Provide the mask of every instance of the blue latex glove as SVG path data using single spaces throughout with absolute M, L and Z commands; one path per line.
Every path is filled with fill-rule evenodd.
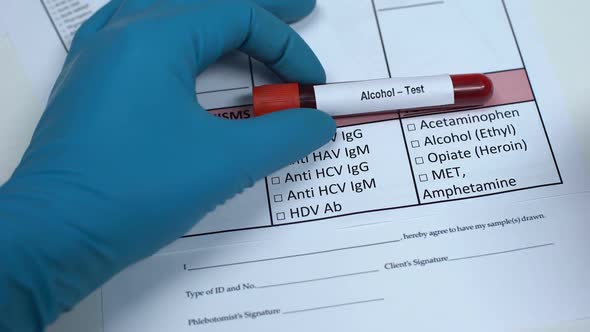
M 304 156 L 328 141 L 335 130 L 335 124 L 329 116 L 314 110 L 291 110 L 249 120 L 233 121 L 220 119 L 209 114 L 198 105 L 194 90 L 195 77 L 226 52 L 238 49 L 265 63 L 285 80 L 309 83 L 324 81 L 325 75 L 321 65 L 305 42 L 282 21 L 298 19 L 310 12 L 314 5 L 314 0 L 251 1 L 241 0 L 114 0 L 83 25 L 77 36 L 30 145 L 13 176 L 0 190 L 0 330 L 28 331 L 41 329 L 123 268 L 154 252 L 185 233 L 208 212 L 263 177 Z

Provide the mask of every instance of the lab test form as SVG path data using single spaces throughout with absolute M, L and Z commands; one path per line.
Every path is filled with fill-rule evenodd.
M 100 297 L 99 319 L 105 332 L 132 331 L 300 331 L 304 330 L 357 331 L 514 331 L 590 316 L 590 267 L 588 262 L 588 175 L 582 167 L 575 138 L 533 17 L 528 14 L 531 2 L 512 0 L 450 0 L 429 2 L 394 0 L 319 0 L 313 13 L 293 26 L 317 53 L 326 70 L 329 83 L 441 74 L 484 73 L 493 82 L 494 95 L 482 105 L 465 109 L 373 114 L 338 118 L 338 130 L 327 145 L 259 182 L 206 216 L 186 235 L 154 255 L 124 270 L 93 295 Z M 78 26 L 107 1 L 101 0 L 8 0 L 10 11 L 0 12 L 0 17 L 36 99 L 45 102 Z M 264 65 L 241 53 L 231 53 L 197 77 L 195 92 L 200 103 L 214 115 L 234 122 L 253 117 L 252 87 L 280 82 Z M 21 136 L 29 138 L 43 108 L 38 108 L 22 126 Z M 21 146 L 0 145 L 0 155 L 17 156 Z M 0 179 L 7 179 L 9 167 L 2 164 Z M 15 157 L 1 162 L 16 164 Z

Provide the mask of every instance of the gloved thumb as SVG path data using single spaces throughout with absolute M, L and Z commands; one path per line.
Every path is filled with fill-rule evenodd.
M 314 109 L 292 109 L 273 113 L 244 121 L 234 121 L 240 123 L 243 138 L 249 138 L 249 153 L 240 153 L 243 165 L 250 165 L 250 175 L 255 179 L 259 179 L 272 173 L 304 157 L 328 142 L 333 136 L 337 127 L 331 116 Z

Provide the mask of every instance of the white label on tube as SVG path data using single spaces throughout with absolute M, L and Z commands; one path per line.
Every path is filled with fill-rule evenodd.
M 436 76 L 397 78 L 320 85 L 314 86 L 317 109 L 325 112 L 333 116 L 350 115 L 354 114 L 428 107 L 454 104 L 454 90 L 450 75 L 438 75 Z

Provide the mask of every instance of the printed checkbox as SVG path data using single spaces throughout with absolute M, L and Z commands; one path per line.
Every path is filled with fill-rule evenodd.
M 271 183 L 272 185 L 276 185 L 280 184 L 280 177 L 271 177 Z
M 424 164 L 424 160 L 423 157 L 416 157 L 415 160 L 416 165 L 419 165 Z
M 417 140 L 412 140 L 411 142 L 411 146 L 412 148 L 416 148 L 420 147 L 420 142 Z
M 277 202 L 281 202 L 283 201 L 283 197 L 282 194 L 277 194 L 273 196 L 274 202 L 279 203 Z
M 408 124 L 407 127 L 408 131 L 415 131 L 416 129 L 416 128 L 415 124 Z
M 425 174 L 420 174 L 419 177 L 419 181 L 422 182 L 427 182 L 428 180 L 428 176 Z
M 284 212 L 280 212 L 276 214 L 276 219 L 279 220 L 285 220 L 286 217 Z

